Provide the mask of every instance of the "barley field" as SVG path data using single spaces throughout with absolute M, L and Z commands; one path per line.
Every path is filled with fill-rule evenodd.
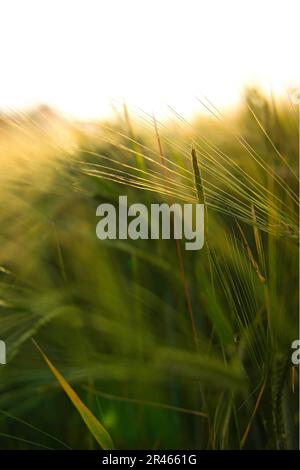
M 222 114 L 210 101 L 203 102 L 206 112 L 189 121 L 171 109 L 169 119 L 162 120 L 125 105 L 116 110 L 114 119 L 98 122 L 81 122 L 67 119 L 45 106 L 27 113 L 15 112 L 0 115 L 0 338 L 7 344 L 7 363 L 0 366 L 0 449 L 296 449 L 298 444 L 298 367 L 291 362 L 292 344 L 298 337 L 298 156 L 299 122 L 298 107 L 288 98 L 267 97 L 257 89 L 247 89 L 238 107 Z M 203 250 L 186 251 L 181 240 L 99 240 L 96 236 L 96 207 L 105 202 L 116 205 L 120 195 L 127 195 L 129 203 L 205 203 L 205 240 Z

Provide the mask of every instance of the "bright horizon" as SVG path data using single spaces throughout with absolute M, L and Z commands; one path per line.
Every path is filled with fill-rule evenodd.
M 300 6 L 296 0 L 275 1 L 196 0 L 44 0 L 2 0 L 0 9 L 1 72 L 0 79 L 0 110 L 27 108 L 43 103 L 78 118 L 96 118 L 110 114 L 111 104 L 125 101 L 132 106 L 138 106 L 145 111 L 163 115 L 168 104 L 184 115 L 203 109 L 196 98 L 206 96 L 219 107 L 227 107 L 236 103 L 244 86 L 253 84 L 280 94 L 286 93 L 288 87 L 300 85 L 300 69 L 298 55 Z

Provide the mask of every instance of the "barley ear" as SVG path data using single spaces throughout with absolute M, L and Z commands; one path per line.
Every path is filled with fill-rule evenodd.
M 201 175 L 199 167 L 195 148 L 193 145 L 191 153 L 192 157 L 192 162 L 194 175 L 195 183 L 195 187 L 197 195 L 198 203 L 200 204 L 204 204 L 204 193 Z

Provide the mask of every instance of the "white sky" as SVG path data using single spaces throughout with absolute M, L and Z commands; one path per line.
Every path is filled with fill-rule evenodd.
M 254 82 L 283 93 L 287 86 L 300 84 L 299 38 L 300 0 L 0 0 L 0 108 L 31 106 L 38 103 L 47 103 L 67 113 L 84 118 L 96 117 L 107 114 L 112 100 L 125 100 L 131 105 L 136 105 L 147 111 L 162 114 L 165 105 L 169 104 L 182 113 L 190 113 L 194 106 L 199 107 L 194 97 L 207 95 L 218 107 L 235 103 L 244 84 Z

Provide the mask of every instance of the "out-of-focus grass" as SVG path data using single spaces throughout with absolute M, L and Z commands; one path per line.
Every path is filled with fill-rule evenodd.
M 8 363 L 0 369 L 0 448 L 96 448 L 97 444 L 30 340 L 34 336 L 48 357 L 72 386 L 85 404 L 109 432 L 117 448 L 200 448 L 295 448 L 297 444 L 298 415 L 297 374 L 290 361 L 291 344 L 298 334 L 298 148 L 298 117 L 296 107 L 288 102 L 269 101 L 253 90 L 247 92 L 242 106 L 225 118 L 207 102 L 212 115 L 188 122 L 174 112 L 172 122 L 163 123 L 143 114 L 133 116 L 126 107 L 115 122 L 94 124 L 69 123 L 45 108 L 33 114 L 2 116 L 0 124 L 0 238 L 0 338 L 8 343 Z M 99 241 L 96 237 L 96 207 L 103 202 L 117 202 L 119 195 L 127 195 L 130 202 L 198 202 L 200 188 L 194 185 L 197 165 L 201 174 L 201 187 L 207 210 L 207 228 L 205 249 L 189 253 L 173 240 L 123 240 Z M 194 165 L 190 154 L 194 147 Z

